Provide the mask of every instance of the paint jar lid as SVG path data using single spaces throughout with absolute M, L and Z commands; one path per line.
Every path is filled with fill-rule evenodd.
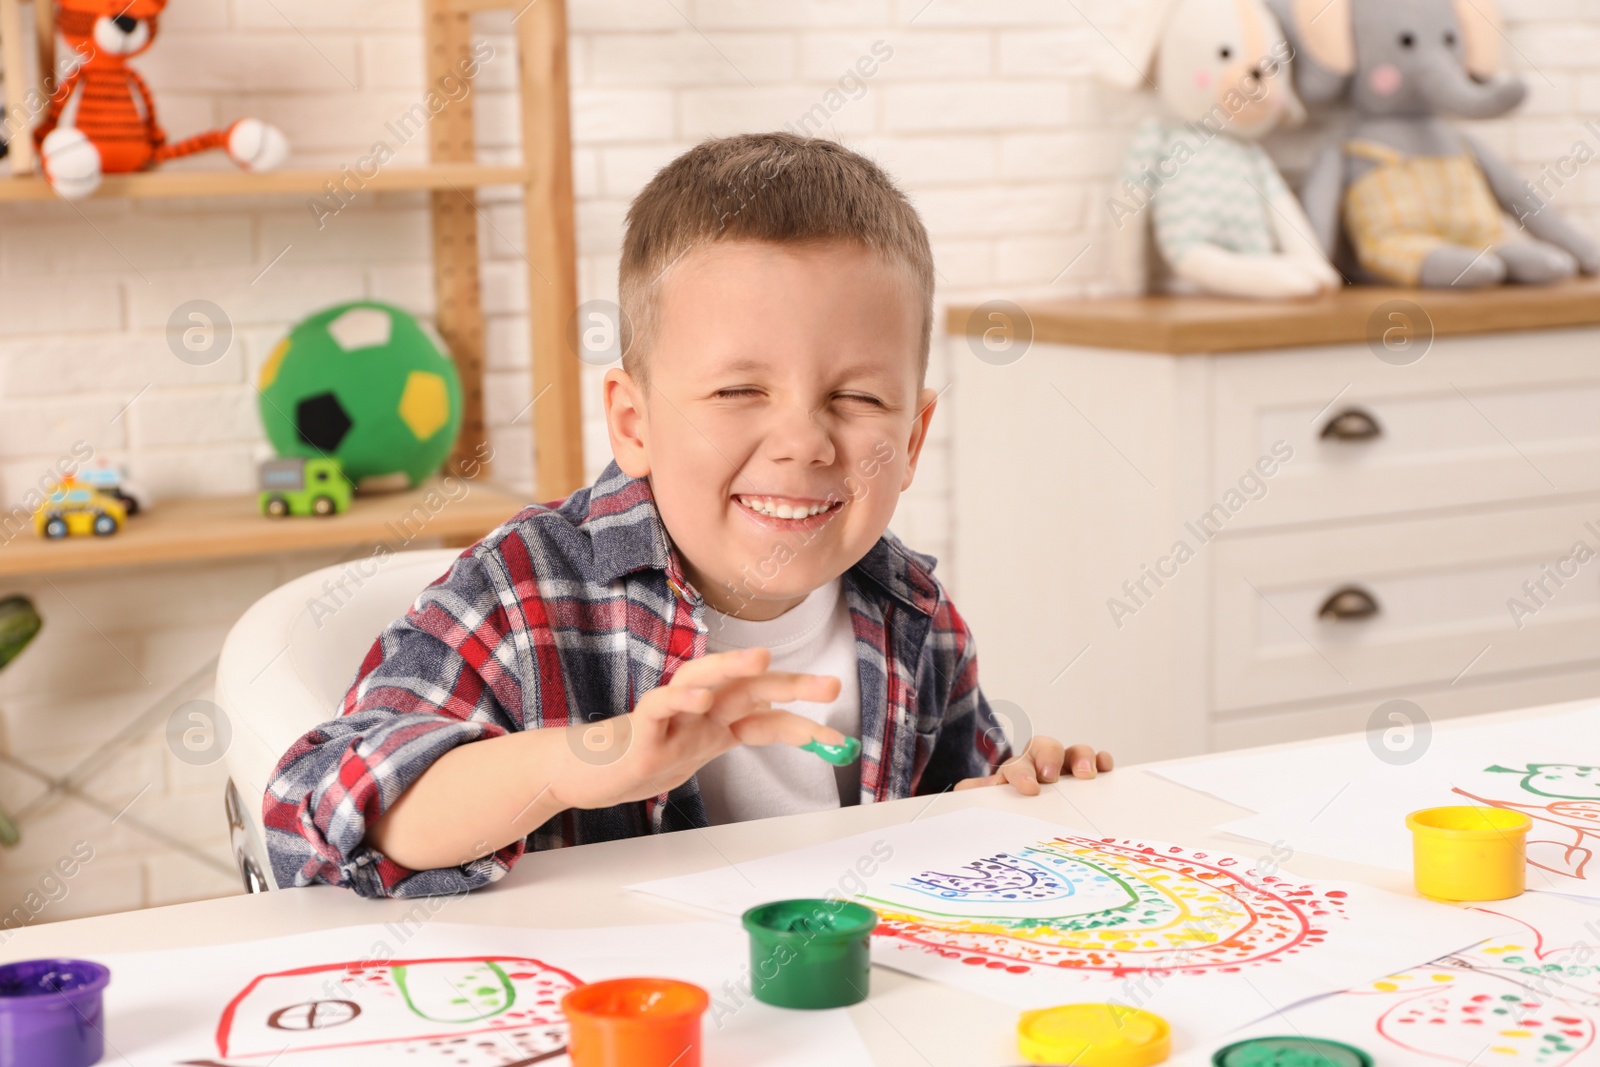
M 1238 1042 L 1225 1047 L 1214 1054 L 1212 1060 L 1214 1067 L 1373 1067 L 1373 1059 L 1362 1050 L 1336 1041 L 1296 1036 L 1256 1038 Z
M 1022 1013 L 1018 1026 L 1018 1046 L 1024 1057 L 1036 1064 L 1070 1063 L 1077 1067 L 1149 1067 L 1166 1059 L 1171 1049 L 1171 1034 L 1168 1022 L 1153 1013 L 1106 1003 L 1077 1003 Z

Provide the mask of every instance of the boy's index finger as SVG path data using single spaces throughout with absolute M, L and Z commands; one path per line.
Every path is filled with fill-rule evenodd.
M 716 690 L 717 707 L 712 714 L 713 720 L 723 725 L 729 725 L 747 716 L 771 710 L 773 705 L 795 702 L 828 703 L 837 699 L 842 687 L 841 680 L 834 676 L 770 671 L 753 677 L 731 679 Z
M 842 688 L 842 682 L 837 676 L 805 673 L 781 672 L 767 672 L 757 676 L 733 680 L 727 689 L 730 693 L 746 696 L 753 700 L 771 703 L 784 703 L 796 700 L 817 703 L 831 702 L 837 698 Z
M 764 673 L 770 664 L 771 656 L 770 650 L 758 647 L 708 655 L 685 662 L 675 673 L 667 684 L 706 687 L 714 687 L 734 679 L 751 677 Z

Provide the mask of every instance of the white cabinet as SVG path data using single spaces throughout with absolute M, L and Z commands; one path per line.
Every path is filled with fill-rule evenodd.
M 1035 339 L 1015 362 L 977 358 L 963 331 L 972 310 L 952 308 L 949 344 L 955 386 L 945 398 L 954 423 L 955 553 L 943 575 L 975 633 L 986 694 L 1019 706 L 1034 731 L 1089 741 L 1138 760 L 1364 728 L 1377 705 L 1400 696 L 1437 717 L 1600 695 L 1600 283 L 1584 282 L 1554 290 L 1398 295 L 1417 301 L 1437 334 L 1424 358 L 1404 366 L 1383 361 L 1363 337 L 1373 309 L 1397 293 L 1356 289 L 1308 306 L 1160 298 L 1031 307 Z M 1283 316 L 1305 318 L 1298 332 Z

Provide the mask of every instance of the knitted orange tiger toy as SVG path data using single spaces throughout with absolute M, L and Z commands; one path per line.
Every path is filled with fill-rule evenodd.
M 53 94 L 47 116 L 35 133 L 47 179 L 62 197 L 73 199 L 89 195 L 98 187 L 103 173 L 123 173 L 147 169 L 166 161 L 221 147 L 243 169 L 258 171 L 275 168 L 287 155 L 287 141 L 278 129 L 253 118 L 240 119 L 223 130 L 213 130 L 170 145 L 156 117 L 153 97 L 147 85 L 126 61 L 150 47 L 165 0 L 56 0 L 57 22 L 66 44 L 82 59 Z

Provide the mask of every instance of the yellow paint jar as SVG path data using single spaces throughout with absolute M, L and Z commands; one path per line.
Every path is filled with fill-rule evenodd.
M 1018 1023 L 1018 1047 L 1024 1058 L 1034 1064 L 1071 1064 L 1075 1067 L 1151 1067 L 1167 1058 L 1171 1049 L 1171 1031 L 1165 1020 L 1150 1012 L 1109 1003 L 1082 1003 L 1024 1012 Z
M 1533 821 L 1524 813 L 1495 807 L 1447 806 L 1420 810 L 1407 815 L 1407 825 L 1413 836 L 1414 879 L 1417 890 L 1426 897 L 1449 901 L 1490 901 L 1518 896 L 1525 890 L 1525 839 Z

